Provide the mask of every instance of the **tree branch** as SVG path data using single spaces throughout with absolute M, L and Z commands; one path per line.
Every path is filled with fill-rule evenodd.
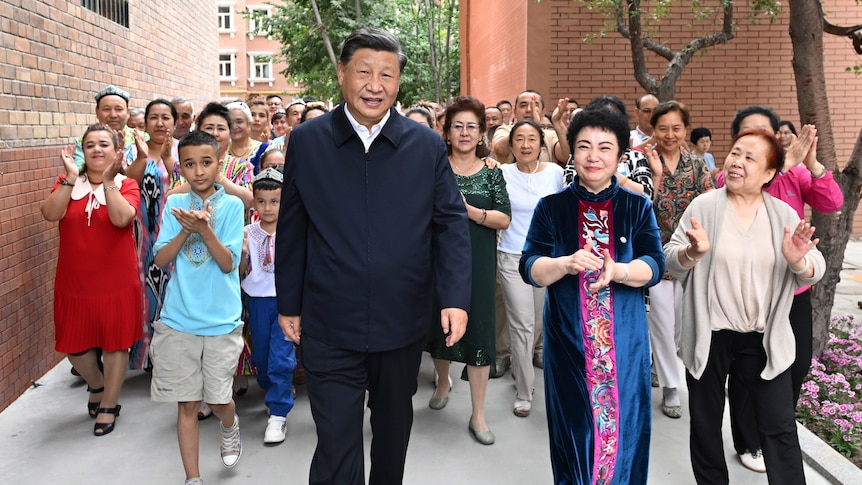
M 829 34 L 839 36 L 853 37 L 855 32 L 862 29 L 862 24 L 857 25 L 848 27 L 844 27 L 833 24 L 827 19 L 824 16 L 823 21 L 823 32 Z
M 654 93 L 658 91 L 659 84 L 655 78 L 649 74 L 645 61 L 644 50 L 644 42 L 650 40 L 643 38 L 640 14 L 640 0 L 627 0 L 627 12 L 629 19 L 629 24 L 630 42 L 633 65 L 636 80 L 647 92 Z M 618 18 L 622 18 L 623 10 L 621 2 L 618 5 Z

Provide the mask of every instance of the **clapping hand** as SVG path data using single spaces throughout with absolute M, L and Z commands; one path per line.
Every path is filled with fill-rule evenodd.
M 102 174 L 103 183 L 113 182 L 117 174 L 119 174 L 122 168 L 121 157 L 117 156 L 114 161 L 106 168 Z
M 787 171 L 803 162 L 807 167 L 811 168 L 810 164 L 816 163 L 816 153 L 817 131 L 814 125 L 807 124 L 802 126 L 799 136 L 795 138 L 785 152 L 785 163 L 783 169 Z
M 187 210 L 180 208 L 173 208 L 171 213 L 175 216 L 185 232 L 201 234 L 211 229 L 209 225 L 209 221 L 211 216 L 209 204 L 206 200 L 203 210 Z
M 819 239 L 811 239 L 815 231 L 815 227 L 805 221 L 801 221 L 793 231 L 790 226 L 785 226 L 782 244 L 782 254 L 790 265 L 798 264 L 806 255 L 811 250 L 819 243 Z
M 79 170 L 75 162 L 74 157 L 75 146 L 71 145 L 67 145 L 62 148 L 60 154 L 66 174 L 66 179 L 69 183 L 74 184 L 79 174 Z
M 697 220 L 693 217 L 690 218 L 691 225 L 691 229 L 687 229 L 685 233 L 689 240 L 690 246 L 687 252 L 688 256 L 693 259 L 699 259 L 705 255 L 711 248 L 707 233 Z
M 592 239 L 587 239 L 585 246 L 566 258 L 564 262 L 567 274 L 576 275 L 584 271 L 596 271 L 602 268 L 604 264 L 603 259 L 594 254 L 593 249 L 593 244 Z

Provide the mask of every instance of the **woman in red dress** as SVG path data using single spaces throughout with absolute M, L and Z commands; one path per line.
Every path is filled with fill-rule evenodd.
M 140 200 L 139 187 L 134 180 L 121 175 L 122 146 L 116 133 L 105 125 L 90 125 L 82 140 L 85 164 L 79 171 L 73 158 L 73 146 L 67 146 L 60 151 L 66 174 L 61 175 L 40 210 L 47 221 L 59 221 L 59 247 L 54 296 L 55 350 L 67 354 L 70 361 L 87 383 L 89 392 L 88 409 L 90 416 L 96 419 L 94 435 L 102 436 L 111 432 L 120 410 L 118 399 L 129 361 L 128 349 L 141 335 L 142 294 L 131 222 L 135 219 Z M 103 349 L 104 374 L 99 370 L 96 353 L 96 348 Z

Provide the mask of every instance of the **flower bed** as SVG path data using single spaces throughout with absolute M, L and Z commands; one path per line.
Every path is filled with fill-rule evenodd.
M 858 467 L 862 468 L 862 324 L 851 316 L 834 316 L 830 324 L 830 339 L 822 356 L 813 358 L 811 372 L 803 385 L 797 408 L 797 419 L 808 429 L 845 456 Z

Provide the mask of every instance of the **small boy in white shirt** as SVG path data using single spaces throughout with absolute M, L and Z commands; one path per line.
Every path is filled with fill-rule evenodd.
M 274 275 L 275 232 L 278 218 L 283 177 L 276 168 L 267 168 L 255 176 L 253 183 L 253 205 L 259 217 L 259 221 L 246 226 L 240 270 L 245 276 L 241 285 L 247 296 L 246 303 L 248 309 L 252 349 L 252 360 L 258 371 L 257 381 L 265 391 L 265 402 L 270 412 L 270 416 L 264 435 L 264 444 L 282 443 L 286 436 L 286 416 L 293 407 L 294 399 L 292 388 L 293 373 L 297 365 L 293 342 L 286 338 L 279 324 Z

